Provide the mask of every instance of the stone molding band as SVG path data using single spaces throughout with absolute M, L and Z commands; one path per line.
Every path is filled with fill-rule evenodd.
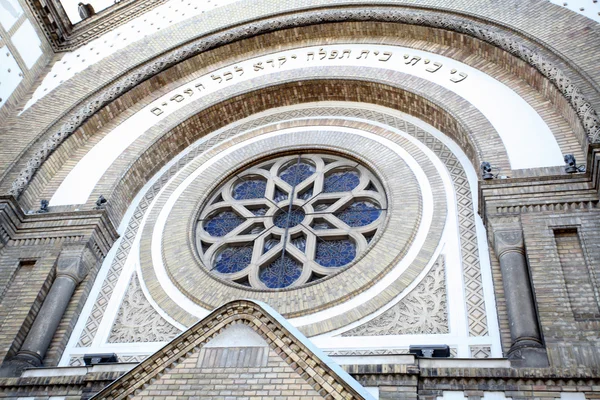
M 420 25 L 453 31 L 474 37 L 504 50 L 530 64 L 557 87 L 575 110 L 584 128 L 590 143 L 600 143 L 600 118 L 580 89 L 568 78 L 566 73 L 538 52 L 499 28 L 491 29 L 485 24 L 474 22 L 464 17 L 450 17 L 442 13 L 422 10 L 409 10 L 392 7 L 379 7 L 367 10 L 355 8 L 331 9 L 304 12 L 256 21 L 205 37 L 196 40 L 160 56 L 128 73 L 85 103 L 79 108 L 70 112 L 67 121 L 59 129 L 40 145 L 12 184 L 9 194 L 19 198 L 41 165 L 57 147 L 89 118 L 103 107 L 140 83 L 176 64 L 207 50 L 235 41 L 277 30 L 322 23 L 357 21 L 371 21 L 401 23 L 412 25 Z
M 497 251 L 497 257 L 500 258 L 504 255 L 511 253 L 517 253 L 523 255 L 525 255 L 523 248 L 519 247 L 511 247 L 500 250 L 498 253 Z

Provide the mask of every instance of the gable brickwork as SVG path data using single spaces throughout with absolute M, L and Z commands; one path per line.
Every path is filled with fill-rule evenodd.
M 275 385 L 274 391 L 282 391 L 272 396 L 298 396 L 311 398 L 326 397 L 334 399 L 360 399 L 365 398 L 357 390 L 364 392 L 362 388 L 356 389 L 339 370 L 327 362 L 326 356 L 313 353 L 312 347 L 305 344 L 306 339 L 297 331 L 291 332 L 284 324 L 281 316 L 255 302 L 241 300 L 229 303 L 221 307 L 183 333 L 162 349 L 144 361 L 96 395 L 95 399 L 150 398 L 165 388 L 169 391 L 171 396 L 184 396 L 192 390 L 211 390 L 219 391 L 215 396 L 225 396 L 225 391 L 233 390 L 235 382 L 231 377 L 217 385 L 216 380 L 230 373 L 227 367 L 199 368 L 198 350 L 204 346 L 224 331 L 237 324 L 244 324 L 257 333 L 270 347 L 265 367 L 256 367 L 246 372 L 252 376 L 238 378 L 246 381 L 240 382 L 241 385 L 251 384 L 253 379 L 269 379 L 269 384 Z M 231 361 L 229 365 L 244 364 L 243 358 L 227 359 L 226 366 Z M 269 396 L 268 391 L 263 388 L 251 396 Z M 225 351 L 211 356 L 229 357 Z M 262 362 L 256 359 L 256 365 Z M 230 395 L 237 398 L 241 395 Z
M 236 366 L 236 361 L 231 362 L 231 366 L 208 368 L 199 366 L 199 353 L 195 353 L 180 364 L 131 398 L 137 400 L 155 398 L 162 396 L 175 396 L 179 399 L 208 399 L 226 397 L 256 399 L 270 397 L 281 399 L 302 399 L 319 400 L 324 398 L 299 374 L 274 351 L 269 350 L 266 365 L 250 367 Z M 212 356 L 219 357 L 220 353 Z

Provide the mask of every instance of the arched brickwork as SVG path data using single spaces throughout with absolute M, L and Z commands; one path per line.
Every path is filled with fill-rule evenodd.
M 547 97 L 553 98 L 557 104 L 561 102 L 560 97 L 562 96 L 556 96 L 555 93 L 552 93 L 553 90 L 555 90 L 555 89 L 551 89 L 552 86 L 542 82 L 545 82 L 545 78 L 539 79 L 540 78 L 535 78 L 535 76 L 532 76 L 531 82 L 537 81 L 539 86 L 539 87 L 548 92 Z M 415 25 L 410 25 L 411 21 L 413 22 L 411 23 L 419 22 L 424 24 L 425 25 L 429 24 L 427 23 L 433 24 L 433 26 L 436 26 L 436 23 L 438 26 L 442 26 L 444 28 L 452 28 L 453 25 L 451 24 L 447 24 L 445 21 L 444 23 L 440 22 L 442 20 L 437 19 L 438 22 L 430 22 L 434 20 L 430 20 L 427 18 L 422 19 L 424 20 L 414 20 L 415 16 L 414 15 L 409 18 L 413 18 L 413 20 L 407 21 L 402 21 L 404 22 L 408 22 L 409 25 L 404 25 L 402 26 L 415 27 Z M 343 18 L 338 15 L 339 16 L 335 17 L 331 16 L 331 19 L 334 20 L 342 18 L 342 19 L 346 19 L 353 20 L 351 19 L 366 20 L 371 19 L 384 18 L 380 16 L 378 18 L 377 13 L 373 14 L 372 13 L 367 16 L 365 15 L 352 17 L 345 14 L 344 13 L 345 17 Z M 564 104 L 560 106 L 565 110 L 563 110 L 563 114 L 567 115 L 567 117 L 570 121 L 572 126 L 573 126 L 577 127 L 578 123 L 576 119 L 572 118 L 573 116 L 573 110 L 569 110 L 568 107 L 564 107 Z M 158 72 L 159 69 L 160 71 L 161 65 L 164 67 L 170 65 L 169 62 L 165 61 L 160 61 L 153 67 L 149 69 L 151 70 L 150 72 L 152 73 L 152 70 L 156 72 Z M 129 79 L 128 81 L 118 87 L 121 89 L 126 86 L 129 85 L 130 85 L 135 81 L 140 79 L 144 79 L 146 77 L 142 77 L 138 72 L 137 74 L 137 78 L 133 78 L 133 80 Z M 488 40 L 494 43 L 499 46 L 507 46 L 506 41 L 501 43 L 498 43 L 497 37 L 493 37 L 489 36 L 491 37 L 487 37 Z M 182 54 L 181 52 L 183 51 L 182 50 L 178 50 L 181 54 L 179 55 L 180 59 L 183 54 L 183 59 L 184 58 L 191 52 L 189 50 L 185 50 L 184 49 Z M 4 180 L 4 184 L 7 185 L 8 185 L 7 180 L 10 180 L 10 176 L 12 176 L 14 177 L 17 169 L 13 169 L 13 174 L 11 174 Z M 233 32 L 228 35 L 228 38 L 231 40 L 235 38 L 234 34 Z M 24 158 L 23 158 L 21 163 L 18 163 L 23 166 L 26 160 L 27 156 L 26 154 Z M 581 138 L 581 127 L 578 127 L 580 128 L 575 130 L 578 131 L 578 135 Z M 279 27 L 285 27 L 285 26 L 284 22 L 280 22 L 278 26 Z M 481 42 L 476 44 L 485 43 L 478 39 L 472 39 L 470 40 L 474 40 L 477 42 Z M 217 42 L 222 43 L 224 39 L 220 38 Z M 428 28 L 426 29 L 431 29 L 441 31 L 440 29 L 436 28 Z M 508 57 L 513 59 L 517 59 L 518 60 L 516 57 L 512 56 L 509 55 Z M 526 74 L 531 72 L 529 71 L 524 71 L 527 73 L 522 74 L 523 76 L 528 75 Z M 460 38 L 463 39 L 463 37 L 468 37 L 461 34 L 457 34 L 462 37 Z M 91 108 L 87 107 L 89 111 L 86 112 L 92 111 L 93 112 Z M 557 63 L 560 63 L 560 60 L 556 61 L 556 60 L 555 56 L 554 58 Z M 118 95 L 118 91 L 116 92 L 115 93 L 114 91 L 110 93 L 113 93 Z M 335 13 L 333 12 L 329 14 L 327 15 L 334 15 Z M 169 58 L 173 61 L 170 62 L 174 62 L 173 59 L 174 61 L 173 57 L 171 57 Z M 534 74 L 533 75 L 542 75 L 538 73 Z M 531 69 L 531 67 L 528 67 L 524 69 Z M 83 74 L 81 74 L 81 78 L 84 78 Z M 47 154 L 47 150 L 44 150 L 45 154 Z M 451 35 L 456 35 L 456 33 L 452 33 Z M 500 51 L 500 53 L 505 53 L 504 51 Z M 397 24 L 388 24 L 391 25 L 399 25 Z M 357 24 L 355 21 L 354 23 L 350 23 L 353 24 Z M 587 93 L 591 93 L 590 92 L 586 90 Z M 29 163 L 31 167 L 31 160 Z M 306 23 L 310 22 L 309 21 L 308 19 Z M 498 47 L 495 47 L 495 49 L 498 49 Z M 98 104 L 96 101 L 94 104 Z M 485 46 L 491 46 L 489 45 L 485 44 L 487 45 Z M 586 141 L 582 139 L 580 140 L 583 140 L 584 142 Z M 564 100 L 561 101 L 564 103 Z M 507 55 L 510 53 L 506 53 Z M 519 63 L 517 60 L 517 64 Z M 34 162 L 34 164 L 36 163 L 38 162 Z M 475 36 L 477 36 L 476 33 Z M 544 51 L 542 50 L 541 50 L 542 52 Z M 178 58 L 176 57 L 175 57 L 176 59 Z M 65 136 L 63 135 L 62 135 L 63 137 Z M 584 143 L 583 143 L 584 145 L 586 144 Z M 31 152 L 28 153 L 31 154 Z M 558 65 L 560 64 L 555 64 Z M 48 146 L 47 144 L 46 147 Z M 541 82 L 541 86 L 540 84 Z

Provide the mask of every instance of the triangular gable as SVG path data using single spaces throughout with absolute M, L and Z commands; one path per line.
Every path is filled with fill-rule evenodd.
M 261 374 L 265 371 L 273 371 L 263 375 L 267 379 L 253 382 L 252 390 L 271 390 L 275 393 L 282 387 L 280 398 L 288 394 L 297 398 L 300 393 L 313 398 L 317 396 L 338 399 L 374 399 L 364 388 L 275 311 L 264 303 L 248 300 L 237 300 L 222 306 L 184 332 L 167 345 L 95 395 L 93 399 L 123 399 L 135 397 L 142 399 L 168 387 L 176 397 L 201 396 L 214 389 L 213 381 L 231 381 L 238 385 L 243 385 L 243 378 L 252 373 Z M 227 379 L 214 375 L 225 371 L 229 374 Z M 219 384 L 218 388 L 224 388 L 224 384 Z M 236 380 L 236 373 L 240 379 Z

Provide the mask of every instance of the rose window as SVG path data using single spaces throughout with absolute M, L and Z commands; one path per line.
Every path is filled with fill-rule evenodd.
M 384 219 L 386 208 L 386 200 L 382 185 L 371 171 L 355 161 L 332 155 L 312 155 L 302 154 L 281 157 L 267 161 L 237 173 L 214 192 L 200 214 L 196 230 L 196 240 L 198 251 L 207 269 L 214 275 L 238 284 L 259 289 L 277 289 L 297 286 L 324 278 L 349 265 L 367 250 Z

